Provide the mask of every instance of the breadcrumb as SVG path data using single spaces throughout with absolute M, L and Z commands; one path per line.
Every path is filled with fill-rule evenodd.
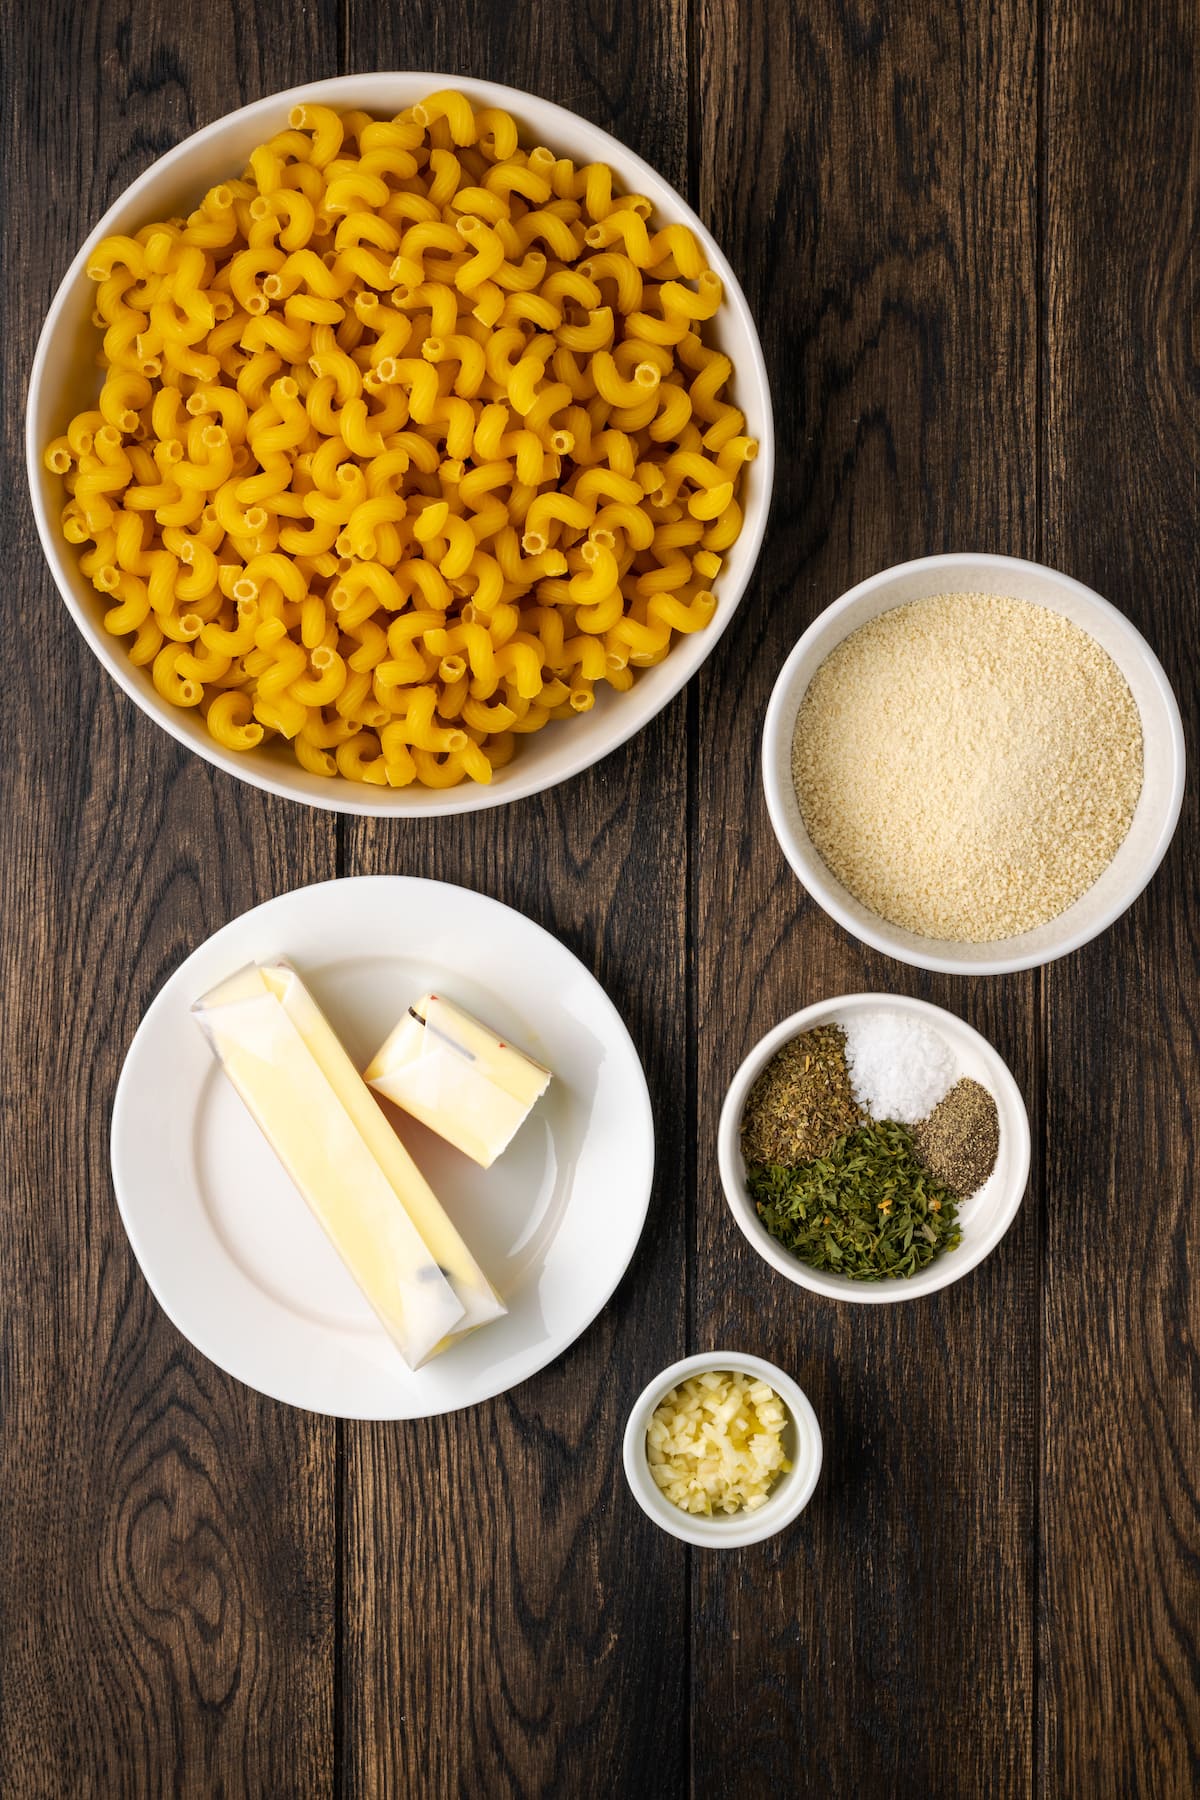
M 857 899 L 884 919 L 921 935 L 957 941 L 994 942 L 1044 925 L 1071 905 L 1104 871 L 1127 834 L 1144 781 L 1141 719 L 1127 683 L 1108 653 L 1085 631 L 1054 611 L 1015 598 L 956 592 L 893 608 L 850 634 L 819 667 L 800 705 L 793 738 L 793 781 L 807 830 L 821 858 Z

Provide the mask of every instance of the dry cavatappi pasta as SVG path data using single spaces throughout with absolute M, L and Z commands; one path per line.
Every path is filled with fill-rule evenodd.
M 253 152 L 244 175 L 211 188 L 192 215 L 103 240 L 90 260 L 105 376 L 96 407 L 80 413 L 45 454 L 67 490 L 62 527 L 108 607 L 103 620 L 170 703 L 199 708 L 218 743 L 243 752 L 279 736 L 309 772 L 395 786 L 484 781 L 512 756 L 516 736 L 592 708 L 597 683 L 628 689 L 634 669 L 663 659 L 675 633 L 702 629 L 717 605 L 711 587 L 740 528 L 739 475 L 758 448 L 725 394 L 732 364 L 702 336 L 723 292 L 686 226 L 653 227 L 646 197 L 616 194 L 607 164 L 578 167 L 543 147 L 522 150 L 513 118 L 444 90 L 388 121 L 308 103 L 292 109 L 288 128 Z

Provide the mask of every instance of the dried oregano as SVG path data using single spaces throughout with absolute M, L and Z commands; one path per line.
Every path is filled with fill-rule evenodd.
M 741 1120 L 741 1147 L 746 1164 L 794 1165 L 826 1153 L 838 1139 L 862 1118 L 852 1093 L 845 1052 L 846 1035 L 839 1025 L 817 1027 L 787 1042 L 771 1059 L 750 1089 Z

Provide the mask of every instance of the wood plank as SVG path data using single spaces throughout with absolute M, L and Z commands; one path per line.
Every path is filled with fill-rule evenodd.
M 684 1553 L 638 1513 L 620 1474 L 620 1442 L 627 1412 L 642 1384 L 683 1350 L 687 1143 L 684 929 L 686 889 L 686 701 L 679 701 L 622 753 L 546 797 L 459 821 L 349 826 L 345 873 L 398 871 L 465 883 L 517 907 L 560 936 L 594 970 L 630 1026 L 647 1066 L 655 1107 L 660 1169 L 649 1224 L 632 1273 L 586 1336 L 538 1378 L 472 1413 L 415 1425 L 347 1426 L 346 1515 L 345 1768 L 351 1791 L 364 1794 L 624 1796 L 654 1791 L 673 1796 L 684 1791 Z M 618 12 L 608 30 L 579 33 L 555 10 L 416 6 L 389 15 L 353 0 L 346 12 L 351 67 L 468 69 L 557 100 L 614 131 L 680 185 L 686 181 L 684 5 Z
M 446 1422 L 347 1430 L 344 1701 L 335 1721 L 335 1428 L 252 1396 L 188 1349 L 154 1305 L 124 1242 L 107 1173 L 107 1115 L 123 1052 L 152 993 L 204 935 L 256 899 L 335 869 L 333 824 L 226 782 L 145 722 L 97 669 L 57 603 L 13 469 L 0 499 L 21 655 L 0 660 L 8 733 L 0 1030 L 8 1302 L 1 1312 L 0 1787 L 7 1793 L 322 1793 L 339 1779 L 350 1792 L 641 1793 L 731 1795 L 806 1777 L 820 1792 L 1190 1794 L 1200 1736 L 1195 1605 L 1197 1426 L 1187 1358 L 1197 1330 L 1188 1193 L 1197 1044 L 1195 786 L 1170 863 L 1125 922 L 1047 977 L 975 984 L 923 977 L 853 945 L 804 899 L 773 844 L 758 791 L 757 737 L 770 680 L 800 629 L 850 582 L 900 556 L 962 545 L 1044 554 L 1125 606 L 1165 657 L 1196 742 L 1195 420 L 1188 297 L 1197 194 L 1195 9 L 1046 6 L 1043 538 L 1038 536 L 1035 359 L 1036 15 L 1034 2 L 893 9 L 874 23 L 846 0 L 756 10 L 704 0 L 689 85 L 683 5 L 597 27 L 557 13 L 412 7 L 395 19 L 348 0 L 340 22 L 349 66 L 466 67 L 544 91 L 612 127 L 683 186 L 688 85 L 706 148 L 700 204 L 746 278 L 773 370 L 782 442 L 776 519 L 757 587 L 695 696 L 608 763 L 545 800 L 461 824 L 353 828 L 347 872 L 401 869 L 475 884 L 541 919 L 593 965 L 630 1021 L 649 1066 L 660 1130 L 660 1179 L 646 1241 L 614 1304 L 580 1344 L 517 1394 Z M 771 1276 L 734 1232 L 711 1165 L 717 1108 L 739 1057 L 777 1017 L 827 993 L 877 985 L 937 998 L 987 1031 L 1038 1101 L 1050 1018 L 1043 1298 L 1034 1197 L 993 1261 L 946 1296 L 876 1317 L 813 1300 Z M 3 124 L 11 203 L 1 253 L 30 308 L 9 318 L 0 402 L 14 449 L 37 320 L 87 224 L 155 154 L 243 98 L 335 69 L 333 0 L 295 11 L 226 3 L 191 15 L 53 4 L 5 13 L 15 90 Z M 639 1383 L 685 1347 L 692 1145 L 699 1143 L 695 1342 L 759 1348 L 799 1374 L 826 1426 L 826 1478 L 804 1522 L 780 1543 L 721 1559 L 689 1558 L 635 1513 L 619 1474 L 619 1429 Z M 1154 1234 L 1132 1251 L 1120 1214 L 1155 1170 Z M 1038 1614 L 1042 1723 L 1034 1743 L 1034 1529 L 1041 1509 Z M 689 997 L 684 923 L 689 900 L 701 941 Z M 692 1128 L 692 1012 L 699 1028 L 700 1131 Z M 1046 1419 L 1034 1502 L 1037 1409 Z
M 0 866 L 3 895 L 3 1123 L 8 1181 L 0 1229 L 7 1292 L 3 1310 L 0 1571 L 0 1788 L 8 1795 L 319 1794 L 332 1782 L 334 1426 L 253 1395 L 190 1349 L 154 1303 L 124 1238 L 108 1174 L 108 1123 L 114 1086 L 127 1045 L 149 1000 L 186 954 L 223 921 L 279 889 L 334 872 L 335 829 L 329 818 L 268 799 L 216 773 L 143 718 L 97 666 L 59 602 L 41 555 L 14 454 L 2 501 L 9 566 L 9 645 L 0 673 L 9 746 L 2 773 L 10 843 Z M 20 101 L 4 109 L 9 283 L 28 303 L 10 309 L 2 346 L 5 443 L 23 442 L 22 395 L 40 318 L 71 255 L 99 212 L 157 153 L 250 95 L 329 70 L 337 21 L 320 5 L 287 15 L 249 5 L 175 11 L 55 3 L 6 11 L 10 82 Z
M 1196 1599 L 1200 1433 L 1194 1345 L 1200 1332 L 1200 1223 L 1193 1200 L 1200 1017 L 1197 953 L 1197 787 L 1192 779 L 1174 848 L 1149 890 L 1104 938 L 1050 971 L 1046 1269 L 1043 1302 L 1045 1421 L 1041 1497 L 1040 1641 L 1043 1690 L 1039 1788 L 1048 1795 L 1194 1795 L 1200 1768 L 1200 1620 Z M 1200 435 L 1194 332 L 1200 153 L 1195 114 L 1200 70 L 1200 16 L 1185 0 L 1148 9 L 1129 4 L 1097 10 L 1078 0 L 1053 0 L 1046 13 L 1046 559 L 1094 586 L 1130 616 L 1161 656 L 1181 703 L 1190 748 L 1199 743 L 1196 466 Z
M 929 998 L 968 1018 L 994 1042 L 1029 1097 L 1041 1080 L 1037 977 L 974 982 L 926 975 L 867 951 L 831 923 L 799 889 L 773 839 L 761 794 L 757 753 L 767 694 L 788 651 L 817 612 L 865 575 L 910 556 L 962 547 L 1031 554 L 1036 546 L 1035 468 L 1036 10 L 1031 0 L 988 7 L 904 5 L 868 15 L 841 0 L 742 9 L 702 0 L 700 50 L 701 207 L 742 275 L 764 339 L 777 411 L 780 467 L 770 540 L 753 592 L 702 679 L 697 832 L 698 1224 L 696 1343 L 758 1351 L 796 1374 L 824 1427 L 826 1464 L 817 1496 L 798 1525 L 778 1541 L 694 1563 L 693 1793 L 701 1800 L 806 1786 L 825 1796 L 1027 1794 L 1031 1780 L 1033 1474 L 1037 1242 L 1034 1198 L 993 1258 L 961 1283 L 926 1300 L 886 1307 L 843 1306 L 808 1294 L 772 1273 L 740 1237 L 721 1194 L 714 1151 L 719 1106 L 737 1064 L 764 1031 L 801 1006 L 839 992 L 885 989 Z

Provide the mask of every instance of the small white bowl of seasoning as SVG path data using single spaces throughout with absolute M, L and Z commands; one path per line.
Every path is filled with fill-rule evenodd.
M 1108 928 L 1138 897 L 1165 855 L 1180 816 L 1186 756 L 1179 707 L 1158 657 L 1128 619 L 1094 591 L 1049 567 L 1003 556 L 966 553 L 925 557 L 884 570 L 851 589 L 820 614 L 791 652 L 775 684 L 765 719 L 761 766 L 770 821 L 785 856 L 810 896 L 848 932 L 889 956 L 927 969 L 962 974 L 996 974 L 1039 966 L 1076 949 Z
M 641 1510 L 670 1535 L 702 1548 L 733 1549 L 759 1542 L 791 1525 L 811 1500 L 822 1466 L 822 1441 L 819 1423 L 809 1400 L 795 1380 L 770 1361 L 740 1352 L 713 1351 L 687 1357 L 664 1369 L 643 1391 L 631 1411 L 624 1436 L 623 1457 L 627 1482 Z M 708 1427 L 708 1455 L 694 1457 L 691 1447 L 700 1426 Z M 725 1458 L 711 1454 L 713 1438 L 720 1438 L 731 1432 L 731 1447 Z M 750 1440 L 760 1435 L 765 1447 L 746 1454 L 747 1426 Z M 688 1504 L 711 1507 L 710 1511 L 688 1511 Z M 667 1487 L 681 1494 L 680 1501 L 668 1497 Z M 749 1499 L 738 1504 L 741 1493 L 749 1491 Z M 723 1473 L 707 1466 L 722 1462 Z
M 1027 1111 L 1015 1079 L 993 1046 L 961 1018 L 927 1002 L 897 995 L 866 993 L 831 998 L 804 1009 L 779 1024 L 751 1050 L 730 1083 L 718 1124 L 718 1159 L 722 1185 L 735 1222 L 760 1256 L 789 1281 L 829 1298 L 872 1306 L 916 1299 L 957 1282 L 990 1255 L 1014 1221 L 1027 1188 L 1032 1146 Z M 930 1259 L 910 1273 L 864 1277 L 812 1266 L 763 1222 L 751 1185 L 742 1125 L 760 1077 L 777 1068 L 797 1085 L 780 1087 L 770 1099 L 776 1111 L 755 1123 L 762 1135 L 748 1146 L 764 1162 L 810 1167 L 812 1158 L 829 1154 L 796 1136 L 794 1152 L 766 1133 L 788 1128 L 787 1107 L 812 1120 L 812 1131 L 851 1130 L 853 1122 L 832 1109 L 846 1103 L 845 1060 L 816 1099 L 808 1086 L 807 1045 L 811 1043 L 813 1062 L 839 1038 L 853 1068 L 848 1102 L 865 1123 L 900 1129 L 913 1142 L 906 1156 L 931 1157 L 936 1166 L 937 1217 L 929 1219 L 929 1196 L 923 1192 L 917 1217 L 946 1234 Z M 965 1154 L 968 1166 L 978 1143 L 969 1136 L 947 1148 L 945 1130 L 938 1134 L 938 1121 L 953 1121 L 960 1101 L 990 1099 L 984 1180 L 964 1198 L 955 1192 L 952 1209 L 939 1192 L 942 1180 L 970 1187 L 972 1176 L 960 1182 L 960 1164 Z M 780 1053 L 795 1045 L 794 1075 L 780 1060 Z M 828 1236 L 840 1242 L 836 1211 Z M 830 1110 L 826 1127 L 821 1108 Z

